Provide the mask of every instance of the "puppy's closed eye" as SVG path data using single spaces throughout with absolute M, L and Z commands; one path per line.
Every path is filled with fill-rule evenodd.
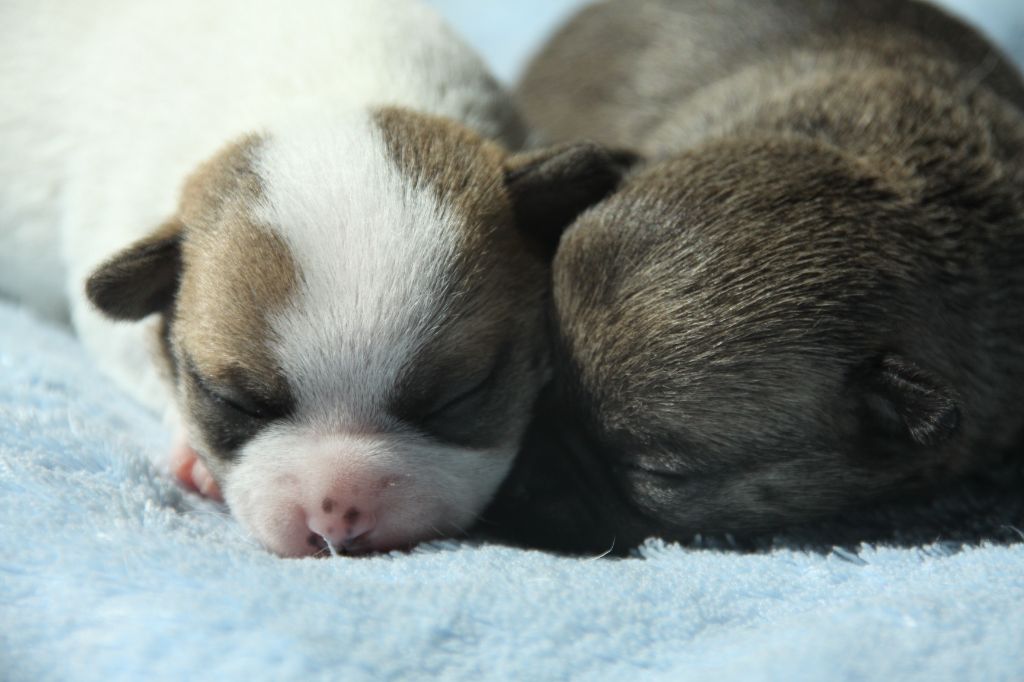
M 197 388 L 210 400 L 247 417 L 258 420 L 267 420 L 275 417 L 275 408 L 267 406 L 259 399 L 236 388 L 227 389 L 220 387 L 214 387 L 203 381 L 201 377 L 195 376 Z
M 186 361 L 184 365 L 193 397 L 190 403 L 190 412 L 207 437 L 217 455 L 230 459 L 236 450 L 271 422 L 288 416 L 291 410 L 290 401 L 286 398 L 272 398 L 248 387 L 254 383 L 238 373 L 229 373 L 231 380 L 215 380 L 202 374 L 191 361 Z
M 470 444 L 487 430 L 479 422 L 490 412 L 485 408 L 494 401 L 510 356 L 510 350 L 506 348 L 500 351 L 493 360 L 476 371 L 466 373 L 463 368 L 449 368 L 444 371 L 431 372 L 432 376 L 409 382 L 394 409 L 395 414 L 406 423 L 432 437 L 459 444 Z
M 493 386 L 497 368 L 495 366 L 490 373 L 474 383 L 468 381 L 469 387 L 456 390 L 453 395 L 440 399 L 422 415 L 421 419 L 425 421 L 443 417 L 469 407 L 482 397 Z

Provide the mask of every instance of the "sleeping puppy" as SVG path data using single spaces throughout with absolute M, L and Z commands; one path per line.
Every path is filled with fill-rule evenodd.
M 0 88 L 9 96 L 0 126 L 0 290 L 57 318 L 67 314 L 96 361 L 141 402 L 168 413 L 183 432 L 170 465 L 183 481 L 226 501 L 241 523 L 272 551 L 285 556 L 385 550 L 463 529 L 490 498 L 513 458 L 549 364 L 543 319 L 553 238 L 580 210 L 612 189 L 620 173 L 614 158 L 594 146 L 579 145 L 512 156 L 521 131 L 514 109 L 479 61 L 430 10 L 414 2 L 318 1 L 270 5 L 234 1 L 66 3 L 6 2 L 0 17 Z
M 1020 447 L 1024 390 L 1024 87 L 1013 68 L 973 30 L 926 4 L 886 0 L 748 1 L 604 2 L 583 10 L 532 61 L 519 90 L 527 121 L 560 142 L 582 135 L 605 144 L 632 147 L 647 159 L 611 196 L 581 215 L 563 237 L 554 264 L 554 314 L 559 346 L 551 409 L 561 412 L 530 447 L 487 519 L 521 540 L 566 549 L 624 548 L 654 534 L 686 540 L 698 532 L 746 534 L 768 531 L 890 497 L 921 491 L 965 472 L 991 466 Z

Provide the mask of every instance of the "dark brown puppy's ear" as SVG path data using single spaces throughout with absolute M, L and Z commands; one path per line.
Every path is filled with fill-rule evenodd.
M 562 233 L 580 213 L 615 190 L 625 174 L 639 159 L 638 155 L 628 151 L 608 149 L 596 144 L 584 142 L 557 146 L 511 155 L 505 163 L 506 185 L 510 194 L 518 227 L 535 240 L 548 255 L 554 254 Z
M 960 399 L 955 390 L 939 377 L 933 375 L 900 355 L 887 353 L 871 371 L 867 378 L 866 407 L 876 425 L 892 435 L 901 435 L 918 445 L 928 447 L 938 446 L 949 440 L 959 429 L 961 417 Z
M 164 224 L 149 236 L 133 244 L 114 256 L 95 270 L 86 282 L 86 293 L 90 301 L 98 308 L 112 318 L 123 320 L 138 320 L 150 314 L 167 309 L 173 301 L 178 287 L 178 280 L 181 268 L 181 244 L 182 226 L 176 219 Z

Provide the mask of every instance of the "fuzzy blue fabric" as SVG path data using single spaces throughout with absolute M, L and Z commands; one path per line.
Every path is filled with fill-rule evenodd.
M 0 304 L 0 679 L 14 682 L 56 680 L 381 680 L 388 679 L 787 680 L 1022 680 L 1024 670 L 1024 544 L 961 546 L 946 543 L 809 552 L 781 549 L 751 554 L 649 543 L 632 560 L 575 559 L 488 545 L 454 542 L 433 543 L 408 553 L 358 559 L 282 560 L 259 549 L 220 508 L 182 492 L 150 466 L 147 453 L 168 447 L 168 437 L 156 418 L 131 403 L 94 369 L 73 337 L 11 306 Z M 460 0 L 435 0 L 510 80 L 533 44 L 578 1 L 530 0 L 472 14 L 479 4 Z M 949 1 L 992 27 L 1009 51 L 1021 54 L 1018 0 Z
M 159 420 L 132 404 L 95 370 L 72 336 L 8 305 L 0 305 L 0 679 L 11 681 L 76 680 L 200 680 L 569 679 L 861 680 L 1024 679 L 1024 543 L 955 548 L 945 544 L 818 553 L 779 549 L 759 554 L 681 548 L 651 541 L 633 559 L 574 559 L 496 546 L 441 541 L 404 554 L 355 559 L 279 559 L 261 550 L 217 507 L 179 490 L 151 467 L 146 452 L 168 446 Z

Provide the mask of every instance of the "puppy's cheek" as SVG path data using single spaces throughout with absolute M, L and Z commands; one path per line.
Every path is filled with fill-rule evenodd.
M 179 388 L 180 394 L 179 403 L 183 417 L 172 452 L 171 472 L 184 487 L 219 502 L 225 502 L 222 488 L 228 473 L 234 467 L 242 447 L 263 431 L 272 427 L 278 422 L 245 419 L 195 393 Z
M 429 538 L 462 533 L 487 503 L 510 466 L 513 452 L 478 451 L 438 445 L 422 439 L 392 434 L 373 436 L 346 433 L 318 434 L 296 427 L 269 430 L 244 448 L 223 481 L 225 496 L 236 518 L 268 549 L 283 556 L 307 556 L 323 553 L 328 544 L 341 552 L 358 553 L 404 548 Z

